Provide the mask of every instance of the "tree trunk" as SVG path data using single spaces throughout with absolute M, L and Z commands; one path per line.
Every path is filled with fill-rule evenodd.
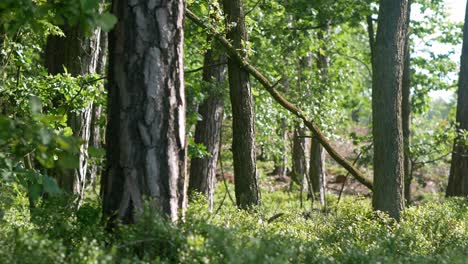
M 102 147 L 103 138 L 102 137 L 103 133 L 101 124 L 102 112 L 102 105 L 97 103 L 93 104 L 91 126 L 91 134 L 89 142 L 89 146 L 97 149 Z M 108 34 L 105 32 L 101 32 L 100 40 L 100 44 L 99 57 L 97 67 L 97 73 L 103 76 L 106 74 L 107 59 L 108 43 Z M 90 184 L 94 189 L 97 177 L 101 172 L 101 167 L 97 164 L 92 164 L 89 169 Z M 104 87 L 101 88 L 104 89 Z
M 326 181 L 325 162 L 325 152 L 322 146 L 317 140 L 313 138 L 311 144 L 309 173 L 309 177 L 312 183 L 314 197 L 318 197 L 321 205 L 325 206 Z
M 312 139 L 311 149 L 310 156 L 309 177 L 311 180 L 313 188 L 314 196 L 319 197 L 320 205 L 325 206 L 326 177 L 325 166 L 325 152 L 322 145 L 315 139 Z M 320 82 L 318 87 L 326 87 L 328 84 L 328 76 L 329 58 L 322 52 L 317 52 L 317 68 Z M 317 34 L 317 38 L 321 44 L 325 42 L 325 34 L 328 34 L 328 27 L 323 30 L 324 31 L 320 30 Z M 322 45 L 321 49 L 325 50 L 328 48 Z
M 466 136 L 464 139 L 461 131 L 468 132 L 468 12 L 465 15 L 465 22 L 463 30 L 463 44 L 461 57 L 458 87 L 457 112 L 456 118 L 457 124 L 457 131 L 458 135 L 454 143 L 449 179 L 446 194 L 447 197 L 454 196 L 468 196 L 468 145 L 466 142 Z M 468 2 L 465 10 L 468 11 Z
M 213 42 L 212 48 L 205 53 L 203 74 L 204 88 L 204 92 L 209 95 L 200 106 L 198 111 L 203 120 L 197 122 L 195 133 L 195 142 L 199 144 L 203 144 L 211 155 L 201 158 L 195 158 L 191 160 L 189 188 L 189 193 L 199 192 L 207 196 L 210 212 L 213 208 L 213 199 L 215 184 L 216 167 L 219 154 L 220 139 L 224 107 L 223 91 L 226 80 L 226 63 L 227 58 L 224 52 L 221 52 Z
M 287 159 L 286 152 L 288 141 L 288 133 L 287 129 L 286 120 L 287 119 L 283 118 L 281 120 L 281 126 L 279 131 L 279 135 L 280 135 L 282 139 L 282 143 L 280 146 L 280 151 L 281 153 L 279 157 L 275 157 L 275 161 L 273 175 L 276 175 L 280 177 L 286 177 L 287 171 Z
M 235 179 L 235 193 L 237 206 L 242 209 L 246 209 L 252 206 L 259 205 L 260 201 L 256 170 L 255 141 L 254 112 L 253 99 L 249 79 L 249 74 L 236 60 L 229 57 L 228 62 L 228 67 L 230 94 L 232 108 L 233 124 L 232 128 L 233 132 L 233 140 L 232 144 L 234 175 Z M 227 38 L 232 41 L 233 47 L 240 51 L 244 50 L 244 45 L 247 40 L 247 33 L 245 29 L 245 24 L 242 4 L 242 0 L 224 0 L 223 5 L 228 29 Z M 244 57 L 247 55 L 242 53 Z
M 402 92 L 402 122 L 404 149 L 404 170 L 405 188 L 404 190 L 406 203 L 409 204 L 411 201 L 411 187 L 412 177 L 411 168 L 410 143 L 411 112 L 411 104 L 410 91 L 411 85 L 410 78 L 411 80 L 410 59 L 410 35 L 409 31 L 410 21 L 411 4 L 411 0 L 408 0 L 408 12 L 406 20 L 406 25 L 408 29 L 406 37 L 404 67 L 403 73 Z
M 183 66 L 183 34 L 184 2 L 180 0 L 170 0 L 159 3 L 150 1 L 145 4 L 136 4 L 132 1 L 124 0 L 114 0 L 111 11 L 118 18 L 118 22 L 109 36 L 108 121 L 106 132 L 107 167 L 102 179 L 103 215 L 109 219 L 109 228 L 115 226 L 115 221 L 120 219 L 124 224 L 135 223 L 144 206 L 144 198 L 148 198 L 150 206 L 159 210 L 175 222 L 178 218 L 179 209 L 183 212 L 186 205 L 186 171 L 185 100 Z
M 93 74 L 97 72 L 97 67 L 100 58 L 99 53 L 101 29 L 97 27 L 89 37 L 85 37 L 82 29 L 77 26 L 70 26 L 66 25 L 61 28 L 66 37 L 52 36 L 48 37 L 45 50 L 45 64 L 50 74 L 55 74 L 64 73 L 64 66 L 72 76 L 76 76 L 88 74 Z M 79 198 L 79 203 L 82 199 L 85 191 L 88 166 L 88 159 L 87 155 L 91 132 L 93 102 L 91 101 L 87 106 L 78 113 L 67 113 L 68 118 L 67 122 L 73 132 L 74 136 L 81 138 L 84 141 L 80 147 L 79 162 L 79 167 L 72 172 L 68 170 L 57 171 L 57 181 L 62 189 L 77 194 Z
M 292 158 L 292 178 L 291 185 L 293 181 L 303 187 L 307 187 L 308 186 L 305 181 L 307 180 L 306 174 L 307 174 L 306 156 L 306 152 L 307 146 L 306 147 L 305 129 L 300 126 L 301 125 L 296 125 L 293 135 Z
M 373 123 L 374 166 L 373 208 L 387 213 L 393 218 L 399 220 L 401 213 L 404 208 L 404 167 L 402 119 L 402 110 L 401 106 L 402 94 L 402 81 L 406 36 L 406 18 L 408 10 L 407 0 L 380 0 L 379 18 L 373 65 L 373 93 L 372 97 Z

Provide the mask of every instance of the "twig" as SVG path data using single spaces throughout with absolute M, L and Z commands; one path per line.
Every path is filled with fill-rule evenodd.
M 338 199 L 336 205 L 336 210 L 337 210 L 339 202 L 340 202 L 342 196 L 343 190 L 344 192 L 345 185 L 349 176 L 349 172 L 348 172 L 345 177 L 345 180 L 344 180 L 339 193 Z M 368 150 L 373 146 L 373 143 L 371 143 L 371 144 L 367 146 L 364 150 L 364 151 L 359 152 L 359 153 L 353 162 L 353 166 L 355 165 L 360 158 L 363 153 Z

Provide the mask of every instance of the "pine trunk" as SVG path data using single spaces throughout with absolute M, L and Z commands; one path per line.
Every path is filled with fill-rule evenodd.
M 195 131 L 195 142 L 198 144 L 203 144 L 210 155 L 205 157 L 192 159 L 190 167 L 189 193 L 199 192 L 207 196 L 210 212 L 213 208 L 213 198 L 215 186 L 217 161 L 219 154 L 219 150 L 224 107 L 223 91 L 226 80 L 226 55 L 218 50 L 213 42 L 212 48 L 206 52 L 204 60 L 203 80 L 204 82 L 204 92 L 209 95 L 200 106 L 198 111 L 202 119 L 197 123 Z
M 235 186 L 236 203 L 239 208 L 244 209 L 260 204 L 260 199 L 257 178 L 256 167 L 255 144 L 254 109 L 252 93 L 249 78 L 249 74 L 235 59 L 229 58 L 228 61 L 229 86 L 232 109 L 233 127 L 233 140 L 232 145 Z M 240 51 L 244 50 L 244 45 L 247 40 L 242 2 L 241 0 L 224 0 L 223 3 L 226 19 L 228 29 L 227 38 L 231 41 L 234 48 Z
M 405 53 L 406 31 L 406 21 L 408 9 L 407 0 L 381 0 L 380 5 L 378 26 L 373 64 L 373 93 L 372 98 L 373 120 L 374 166 L 373 208 L 387 213 L 394 219 L 399 219 L 404 208 L 405 201 L 404 196 L 404 148 L 402 124 L 402 110 L 401 106 L 402 96 L 402 82 Z
M 458 88 L 457 111 L 456 120 L 458 125 L 456 130 L 459 134 L 454 144 L 452 156 L 451 166 L 446 196 L 468 196 L 468 146 L 465 139 L 463 139 L 463 135 L 458 131 L 468 131 L 468 12 L 465 15 L 465 22 L 463 30 L 463 44 L 461 58 Z M 468 2 L 465 10 L 468 11 Z
M 117 219 L 126 224 L 135 222 L 144 206 L 144 199 L 148 199 L 149 205 L 157 209 L 174 221 L 178 219 L 179 211 L 183 212 L 186 205 L 186 171 L 185 100 L 183 66 L 183 36 L 184 4 L 183 0 L 170 0 L 159 3 L 151 0 L 145 4 L 136 4 L 132 1 L 124 0 L 114 0 L 112 7 L 112 11 L 119 21 L 109 35 L 108 122 L 106 132 L 107 167 L 102 179 L 103 215 L 109 219 L 109 227 L 113 227 Z

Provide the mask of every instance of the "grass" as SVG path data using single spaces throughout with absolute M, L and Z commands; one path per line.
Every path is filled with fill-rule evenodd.
M 325 212 L 315 208 L 300 208 L 297 193 L 277 191 L 262 193 L 262 207 L 254 208 L 253 212 L 238 211 L 229 200 L 225 200 L 222 208 L 216 213 L 209 213 L 205 202 L 201 198 L 191 204 L 187 212 L 185 222 L 174 224 L 168 222 L 156 212 L 147 209 L 137 225 L 122 228 L 120 234 L 112 236 L 105 232 L 101 224 L 100 206 L 97 198 L 87 199 L 80 211 L 74 211 L 68 206 L 70 201 L 62 197 L 45 202 L 29 214 L 26 197 L 17 196 L 1 220 L 0 231 L 0 263 L 237 263 L 435 263 L 468 263 L 468 199 L 450 199 L 443 202 L 428 202 L 407 209 L 400 223 L 395 222 L 382 213 L 372 212 L 368 198 L 347 196 L 336 206 L 336 196 L 327 196 L 329 206 Z M 224 186 L 220 184 L 216 194 L 216 208 L 224 195 Z

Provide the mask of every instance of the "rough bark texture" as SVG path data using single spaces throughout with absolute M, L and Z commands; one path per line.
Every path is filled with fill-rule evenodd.
M 207 151 L 211 156 L 200 158 L 195 158 L 191 160 L 190 170 L 189 193 L 199 192 L 205 195 L 208 199 L 210 212 L 213 208 L 213 199 L 217 160 L 218 161 L 222 122 L 223 120 L 224 102 L 223 95 L 224 85 L 226 81 L 227 69 L 225 62 L 227 58 L 224 52 L 219 51 L 214 43 L 211 49 L 206 52 L 204 60 L 203 78 L 204 84 L 204 91 L 208 96 L 200 106 L 198 112 L 203 119 L 196 123 L 195 136 L 195 142 L 204 145 Z
M 401 104 L 402 96 L 402 81 L 406 32 L 407 0 L 381 0 L 379 14 L 378 29 L 376 38 L 373 68 L 373 93 L 372 97 L 373 119 L 374 165 L 374 182 L 373 205 L 374 209 L 386 212 L 393 218 L 399 219 L 404 206 L 404 157 Z
M 249 79 L 249 74 L 236 59 L 229 57 L 228 62 L 229 86 L 233 120 L 233 142 L 232 144 L 236 202 L 239 208 L 244 209 L 260 204 L 260 198 L 257 180 L 255 148 L 254 113 L 253 99 Z M 244 49 L 243 45 L 247 38 L 242 4 L 242 0 L 224 0 L 223 5 L 228 29 L 227 38 L 231 41 L 234 48 L 240 51 Z M 245 58 L 245 53 L 241 55 Z
M 468 147 L 465 140 L 462 140 L 460 134 L 455 141 L 452 156 L 451 166 L 447 190 L 446 193 L 447 196 L 468 196 Z M 457 111 L 456 119 L 458 124 L 457 131 L 463 130 L 468 131 L 468 12 L 465 15 L 465 22 L 463 30 L 463 44 L 461 58 L 458 88 Z M 468 2 L 467 4 L 466 11 L 468 11 Z
M 73 76 L 97 73 L 97 69 L 100 57 L 100 39 L 101 32 L 100 28 L 96 28 L 88 38 L 78 26 L 71 27 L 66 25 L 61 28 L 66 37 L 53 36 L 49 36 L 46 44 L 44 61 L 49 73 L 54 74 L 64 73 L 64 67 Z M 79 167 L 72 172 L 68 171 L 57 171 L 56 175 L 59 186 L 66 191 L 72 192 L 78 195 L 80 202 L 83 197 L 85 189 L 87 183 L 88 159 L 87 155 L 91 132 L 93 102 L 91 101 L 85 108 L 76 113 L 68 113 L 68 118 L 67 123 L 72 129 L 74 136 L 81 138 L 84 141 L 80 148 L 79 163 Z
M 135 222 L 144 205 L 144 199 L 148 199 L 151 206 L 165 214 L 175 222 L 178 218 L 179 209 L 184 209 L 186 204 L 186 159 L 184 77 L 183 72 L 183 28 L 184 4 L 182 0 L 170 0 L 162 2 L 152 1 L 114 0 L 112 7 L 112 11 L 119 21 L 109 35 L 108 120 L 106 133 L 107 155 L 107 167 L 102 179 L 103 211 L 104 216 L 110 219 L 110 228 L 115 222 L 116 218 L 127 224 Z
M 404 171 L 405 187 L 404 191 L 406 204 L 411 202 L 411 184 L 412 180 L 410 148 L 410 137 L 411 115 L 411 104 L 410 91 L 411 85 L 410 81 L 411 77 L 410 62 L 410 32 L 409 34 L 411 4 L 412 0 L 408 0 L 408 12 L 406 20 L 406 24 L 408 31 L 406 36 L 405 53 L 403 76 L 402 89 L 402 122 L 404 149 Z

